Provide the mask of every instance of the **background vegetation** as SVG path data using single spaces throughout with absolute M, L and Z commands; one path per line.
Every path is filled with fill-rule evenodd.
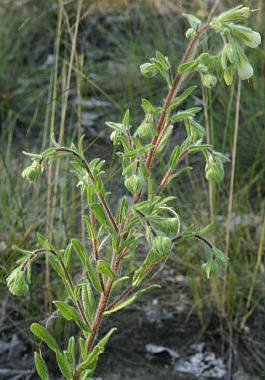
M 84 133 L 88 159 L 98 156 L 105 158 L 106 181 L 110 184 L 113 196 L 111 201 L 114 205 L 126 191 L 119 186 L 120 165 L 109 141 L 110 132 L 104 122 L 108 120 L 120 120 L 125 110 L 130 107 L 136 125 L 141 121 L 140 98 L 146 96 L 153 102 L 167 94 L 158 81 L 142 79 L 138 67 L 158 50 L 169 56 L 171 62 L 177 64 L 184 51 L 186 23 L 180 12 L 191 12 L 206 20 L 213 6 L 219 11 L 243 2 L 254 10 L 250 23 L 264 36 L 264 5 L 262 0 L 245 1 L 161 0 L 131 1 L 117 0 L 83 1 L 82 8 L 78 10 L 77 1 L 65 1 L 62 9 L 55 0 L 28 1 L 24 0 L 1 1 L 0 12 L 0 186 L 0 270 L 2 281 L 15 263 L 16 255 L 12 250 L 13 243 L 27 249 L 36 247 L 35 232 L 49 233 L 56 246 L 64 246 L 74 235 L 85 241 L 86 237 L 84 227 L 76 224 L 80 212 L 85 212 L 82 200 L 75 188 L 75 179 L 66 177 L 66 166 L 56 167 L 53 173 L 48 173 L 48 188 L 46 179 L 35 187 L 23 181 L 20 174 L 28 159 L 20 153 L 27 150 L 39 152 L 49 145 L 49 134 L 53 130 L 57 138 L 68 144 Z M 265 177 L 265 143 L 264 112 L 265 108 L 264 43 L 259 48 L 249 52 L 255 75 L 249 82 L 237 83 L 228 89 L 224 83 L 212 91 L 198 88 L 193 101 L 205 107 L 200 119 L 207 127 L 209 141 L 232 159 L 231 165 L 226 165 L 226 180 L 219 188 L 209 188 L 196 160 L 190 163 L 194 168 L 194 176 L 185 175 L 170 187 L 171 194 L 177 194 L 176 203 L 185 224 L 193 223 L 198 227 L 214 222 L 209 237 L 228 254 L 230 261 L 228 272 L 220 279 L 208 282 L 200 276 L 201 254 L 197 246 L 179 246 L 174 259 L 168 262 L 163 278 L 167 287 L 168 268 L 174 268 L 175 272 L 187 279 L 187 283 L 175 284 L 176 292 L 189 294 L 187 314 L 196 313 L 203 330 L 213 326 L 218 337 L 222 336 L 225 361 L 229 362 L 231 371 L 237 368 L 239 358 L 252 352 L 253 366 L 248 362 L 248 370 L 264 376 L 264 303 L 265 288 L 263 255 L 265 234 L 264 199 Z M 3 329 L 13 329 L 12 320 L 18 320 L 21 335 L 28 343 L 32 339 L 25 327 L 30 325 L 29 320 L 43 320 L 50 308 L 49 293 L 61 292 L 44 262 L 33 276 L 30 298 L 17 301 L 6 294 L 5 283 L 1 281 Z M 179 126 L 175 132 L 172 144 L 177 142 L 183 132 Z M 204 42 L 214 50 L 214 38 Z M 194 76 L 189 81 L 199 85 L 199 78 Z M 135 258 L 131 258 L 127 265 L 133 267 Z

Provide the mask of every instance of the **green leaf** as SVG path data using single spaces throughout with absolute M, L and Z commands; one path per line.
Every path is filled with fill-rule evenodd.
M 209 224 L 200 230 L 198 231 L 196 231 L 196 235 L 202 235 L 207 232 L 211 227 L 212 229 L 213 224 L 211 224 L 213 223 Z
M 87 260 L 86 265 L 86 267 L 88 271 L 89 278 L 92 284 L 96 290 L 100 293 L 102 293 L 103 290 L 102 290 L 100 282 L 98 276 L 93 269 L 89 261 L 90 260 Z
M 83 360 L 85 360 L 87 357 L 86 349 L 86 345 L 85 341 L 81 336 L 79 339 L 80 349 Z
M 189 71 L 193 71 L 199 64 L 199 60 L 197 59 L 198 60 L 193 60 L 180 65 L 178 68 L 178 72 L 181 73 L 183 73 Z
M 47 238 L 42 235 L 41 235 L 38 231 L 36 235 L 38 240 L 40 244 L 40 245 L 48 250 L 55 250 L 55 248 L 49 243 Z
M 86 186 L 87 192 L 87 200 L 89 205 L 93 203 L 94 201 L 94 189 L 93 184 L 89 183 L 91 184 L 89 184 Z
M 142 279 L 144 272 L 150 265 L 152 263 L 155 256 L 155 251 L 151 249 L 148 254 L 143 265 L 134 273 L 133 280 L 133 286 L 138 286 L 140 283 Z
M 31 256 L 33 252 L 31 251 L 25 250 L 15 245 L 12 245 L 12 249 L 22 253 L 28 256 Z
M 141 99 L 142 103 L 142 107 L 145 113 L 145 114 L 153 111 L 153 107 L 151 103 L 146 99 L 143 98 Z
M 194 114 L 193 113 L 188 111 L 188 110 L 184 111 L 180 111 L 176 114 L 171 116 L 171 119 L 172 123 L 178 122 L 190 117 L 192 117 Z
M 71 156 L 71 153 L 69 152 L 66 152 L 62 153 L 56 153 L 56 156 L 52 157 L 49 162 L 50 162 L 50 164 L 56 160 L 62 158 Z
M 90 221 L 90 220 L 89 216 L 85 215 L 83 215 L 83 217 L 85 221 L 87 226 L 88 232 L 90 239 L 92 239 L 92 240 L 96 238 L 96 234 L 94 229 Z
M 85 137 L 85 135 L 82 135 L 79 140 L 78 145 L 78 153 L 81 154 L 79 155 L 83 157 L 83 151 L 82 144 Z
M 86 266 L 87 259 L 88 259 L 84 248 L 82 244 L 76 239 L 72 239 L 71 242 L 72 245 L 75 251 L 81 260 L 84 266 Z
M 53 301 L 53 302 L 60 311 L 64 318 L 68 320 L 72 320 L 79 321 L 79 318 L 77 312 L 74 307 L 73 307 L 62 301 Z
M 74 336 L 71 336 L 68 341 L 68 351 L 72 354 L 73 360 L 74 363 L 75 355 L 75 340 Z
M 82 285 L 82 291 L 81 295 L 82 299 L 82 303 L 87 317 L 88 317 L 88 319 L 91 324 L 93 323 L 94 315 L 96 307 L 96 304 L 92 289 L 91 288 L 90 283 L 87 281 L 86 283 Z
M 124 168 L 123 173 L 122 171 L 122 175 L 124 175 L 129 171 L 139 164 L 139 161 L 138 160 L 134 160 L 134 161 Z
M 74 320 L 80 328 L 80 329 L 85 331 L 88 332 L 92 332 L 90 328 L 80 319 L 78 314 L 75 308 L 62 301 L 53 301 L 53 302 L 60 311 L 65 319 L 70 320 Z
M 67 280 L 67 278 L 61 266 L 56 257 L 50 255 L 49 254 L 48 259 L 52 267 L 60 276 L 62 278 L 65 280 Z
M 83 215 L 83 219 L 85 220 L 87 227 L 89 235 L 92 240 L 96 238 L 95 230 L 94 229 L 91 223 L 90 219 L 87 215 Z
M 38 154 L 35 154 L 24 151 L 22 151 L 23 154 L 29 156 L 33 158 L 31 159 L 37 160 L 38 160 L 38 161 L 42 159 L 42 155 Z
M 184 13 L 181 14 L 186 18 L 189 23 L 192 29 L 197 30 L 197 28 L 199 28 L 201 24 L 201 20 L 194 16 L 195 15 Z
M 42 155 L 44 157 L 48 157 L 53 156 L 56 152 L 54 148 L 49 148 L 43 152 Z
M 120 278 L 119 278 L 115 281 L 113 282 L 112 289 L 113 289 L 119 284 L 130 279 L 130 277 L 128 276 L 124 276 Z
M 80 376 L 80 380 L 90 380 L 92 379 L 93 371 L 94 370 L 89 370 L 82 372 L 82 374 Z
M 119 222 L 121 223 L 123 219 L 125 219 L 127 215 L 129 205 L 128 207 L 128 201 L 125 195 L 122 199 L 120 206 L 119 217 Z
M 149 144 L 147 145 L 134 150 L 127 153 L 125 153 L 124 152 L 123 157 L 125 157 L 129 158 L 134 157 L 138 155 L 141 155 L 145 153 L 151 149 L 153 148 L 153 144 Z
M 72 251 L 72 246 L 70 243 L 66 248 L 64 252 L 64 262 L 66 269 L 69 269 L 71 257 Z
M 86 254 L 83 246 L 78 240 L 74 239 L 72 239 L 72 244 L 76 252 L 80 258 L 83 264 L 87 269 L 90 280 L 95 289 L 99 291 L 101 293 L 102 291 L 100 283 L 97 275 L 94 271 Z
M 198 87 L 196 86 L 191 86 L 188 88 L 181 94 L 177 97 L 171 101 L 170 105 L 167 110 L 167 113 L 169 113 L 180 104 L 189 96 L 190 96 L 193 91 Z
M 40 355 L 36 352 L 35 351 L 34 356 L 35 364 L 38 375 L 40 376 L 42 380 L 50 380 L 50 379 L 46 365 L 44 361 Z
M 201 145 L 193 145 L 189 147 L 189 151 L 190 153 L 194 153 L 200 151 L 202 151 L 208 149 L 212 147 L 213 146 L 208 144 L 205 144 Z
M 170 68 L 170 64 L 167 57 L 164 56 L 161 52 L 157 51 L 156 53 L 156 57 L 161 64 L 165 70 L 169 70 Z
M 123 120 L 123 125 L 125 129 L 129 129 L 130 125 L 129 124 L 130 113 L 129 108 L 125 113 Z
M 134 302 L 136 298 L 137 298 L 146 292 L 155 288 L 160 288 L 160 286 L 155 284 L 148 287 L 138 291 L 130 297 L 127 299 L 119 303 L 112 309 L 104 312 L 103 314 L 105 315 L 110 314 L 119 310 L 127 306 L 133 302 Z
M 93 349 L 91 353 L 87 356 L 86 360 L 81 363 L 77 366 L 77 370 L 82 372 L 83 371 L 87 369 L 94 369 L 99 355 L 104 352 L 104 348 L 109 339 L 113 333 L 117 330 L 116 328 L 112 328 L 98 343 Z
M 100 348 L 104 348 L 106 344 L 111 336 L 117 329 L 118 328 L 113 327 L 115 328 L 111 328 L 111 329 L 99 342 L 96 346 Z
M 105 226 L 110 226 L 109 221 L 108 221 L 102 208 L 98 203 L 92 203 L 90 206 L 93 212 L 100 223 Z
M 113 279 L 117 278 L 117 276 L 111 269 L 109 265 L 106 261 L 102 260 L 98 260 L 97 263 L 97 271 L 106 275 L 113 280 Z
M 119 245 L 119 249 L 118 253 L 122 253 L 121 252 L 125 247 L 129 247 L 130 248 L 137 244 L 137 240 L 144 235 L 140 233 L 136 233 L 131 236 L 124 241 L 123 241 L 121 245 Z
M 56 141 L 55 138 L 54 133 L 51 133 L 50 138 L 51 140 L 53 145 L 57 148 L 61 147 L 60 146 Z
M 143 76 L 147 77 L 145 78 L 150 78 L 154 76 L 158 73 L 159 69 L 155 63 L 151 63 L 147 62 L 149 63 L 145 63 L 141 65 L 140 66 L 140 70 Z
M 68 379 L 72 379 L 72 375 L 68 361 L 60 351 L 57 351 L 56 354 L 57 362 L 59 366 L 61 372 L 63 376 L 67 378 Z
M 171 155 L 169 163 L 169 167 L 172 169 L 174 169 L 175 166 L 179 157 L 180 153 L 180 148 L 179 146 L 175 146 Z
M 123 134 L 124 132 L 123 127 L 122 129 L 123 125 L 122 123 L 106 122 L 106 125 L 118 132 Z
M 30 328 L 33 333 L 42 340 L 49 346 L 49 348 L 56 352 L 60 349 L 59 348 L 56 341 L 44 327 L 37 323 L 33 323 Z

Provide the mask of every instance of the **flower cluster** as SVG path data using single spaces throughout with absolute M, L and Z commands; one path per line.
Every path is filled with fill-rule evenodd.
M 26 293 L 28 289 L 28 286 L 25 280 L 25 274 L 21 267 L 17 267 L 16 269 L 11 272 L 7 279 L 7 285 L 11 293 L 15 295 L 20 296 Z
M 223 48 L 218 57 L 218 62 L 220 66 L 220 70 L 227 85 L 231 85 L 235 71 L 236 69 L 240 79 L 245 80 L 251 78 L 253 74 L 253 68 L 249 61 L 240 44 L 246 45 L 247 47 L 254 48 L 258 47 L 261 42 L 261 37 L 259 33 L 246 26 L 234 24 L 246 20 L 250 15 L 250 9 L 241 5 L 223 13 L 218 17 L 213 19 L 210 26 L 223 37 L 224 44 Z

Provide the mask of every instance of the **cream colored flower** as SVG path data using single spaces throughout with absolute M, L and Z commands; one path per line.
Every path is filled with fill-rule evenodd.
M 240 78 L 240 79 L 245 80 L 249 79 L 253 74 L 253 68 L 251 64 L 247 60 L 239 63 L 237 67 L 238 74 Z
M 250 14 L 250 10 L 248 7 L 244 7 L 241 5 L 238 6 L 221 14 L 218 18 L 218 19 L 221 23 L 234 22 L 239 22 L 244 20 L 245 19 L 249 18 Z

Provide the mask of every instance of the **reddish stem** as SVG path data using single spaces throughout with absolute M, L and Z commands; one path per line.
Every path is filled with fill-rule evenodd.
M 161 182 L 161 184 L 160 184 L 158 189 L 155 194 L 155 196 L 158 196 L 162 190 L 166 183 L 168 179 L 172 172 L 172 169 L 168 169 L 168 170 L 166 174 Z
M 95 179 L 89 167 L 84 159 L 82 159 L 80 155 L 72 150 L 64 147 L 60 148 L 58 148 L 57 147 L 56 152 L 66 152 L 70 153 L 76 157 L 77 157 L 79 161 L 81 161 L 82 164 L 87 172 L 87 173 L 94 185 L 95 183 Z M 116 223 L 111 213 L 110 209 L 107 204 L 103 195 L 101 192 L 98 192 L 98 197 L 100 200 L 112 224 L 116 232 L 118 233 L 118 228 Z
M 155 261 L 151 263 L 148 267 L 143 273 L 144 275 L 148 273 L 152 267 L 157 263 Z
M 161 113 L 157 128 L 157 135 L 153 137 L 152 144 L 155 145 L 158 138 L 159 137 L 157 137 L 161 129 L 165 119 L 167 110 L 170 104 L 178 84 L 182 75 L 182 73 L 178 73 L 169 92 L 165 102 L 164 105 L 162 113 Z M 182 64 L 184 64 L 188 59 L 192 49 L 200 34 L 205 31 L 209 26 L 210 28 L 210 23 L 207 23 L 198 30 L 193 37 L 189 44 L 185 54 L 181 63 Z M 147 160 L 145 165 L 147 169 L 149 168 L 153 157 L 154 152 L 154 148 L 151 148 L 148 154 Z
M 100 324 L 110 293 L 112 285 L 112 280 L 109 278 L 105 289 L 105 293 L 101 294 L 101 296 L 92 328 L 93 329 L 93 333 L 89 335 L 86 341 L 86 351 L 89 352 L 95 338 L 97 330 Z M 157 141 L 159 134 L 164 122 L 166 115 L 166 113 L 172 99 L 178 83 L 182 75 L 181 73 L 178 73 L 169 92 L 166 100 L 158 123 L 157 130 L 157 135 L 152 139 L 153 148 L 150 149 L 145 165 L 147 169 L 149 169 L 152 159 L 154 152 L 155 145 Z M 193 37 L 189 44 L 181 64 L 185 63 L 188 59 L 191 51 L 199 35 L 209 27 L 211 23 L 206 23 L 203 27 L 199 29 Z M 134 198 L 134 204 L 139 202 L 142 193 L 142 189 L 138 192 L 137 192 Z M 126 295 L 128 294 L 133 287 L 132 284 L 126 291 Z M 115 222 L 115 226 L 112 222 L 116 231 L 119 232 Z M 119 299 L 124 297 L 125 295 L 120 295 Z M 101 202 L 103 200 L 100 198 Z M 104 210 L 108 213 L 106 209 Z M 104 209 L 105 207 L 103 203 Z
M 110 305 L 107 307 L 105 311 L 108 311 L 114 308 L 114 306 L 120 302 L 134 287 L 132 283 L 115 301 Z
M 99 256 L 98 251 L 96 238 L 94 238 L 92 239 L 93 249 L 96 262 L 97 261 L 99 260 Z M 91 208 L 90 210 L 90 218 L 92 227 L 94 231 L 95 234 L 96 232 L 95 221 L 95 217 L 93 212 Z M 102 273 L 98 273 L 98 275 L 102 290 L 104 293 L 104 283 Z
M 155 154 L 163 137 L 171 122 L 171 120 L 169 120 L 167 124 L 163 127 L 161 134 L 159 136 L 155 145 L 153 155 Z

